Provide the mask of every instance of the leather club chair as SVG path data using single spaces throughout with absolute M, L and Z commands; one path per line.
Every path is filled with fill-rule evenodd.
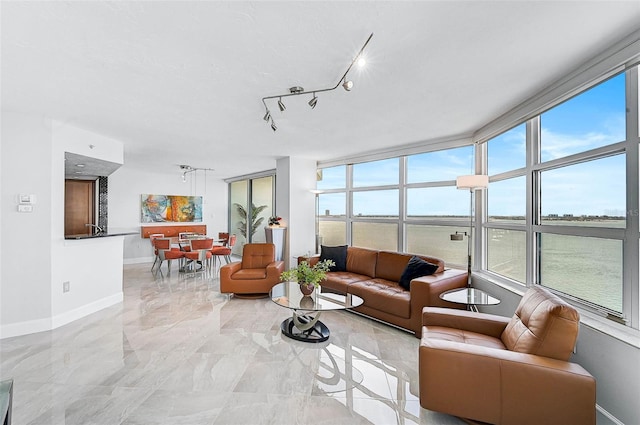
M 452 309 L 429 307 L 423 308 L 423 330 L 419 353 L 419 368 L 420 404 L 424 408 L 483 423 L 524 425 L 531 424 L 584 425 L 596 423 L 596 383 L 594 378 L 579 365 L 568 361 L 575 345 L 579 327 L 579 314 L 573 307 L 540 286 L 531 288 L 525 293 L 512 318 Z
M 274 285 L 280 282 L 280 275 L 284 270 L 284 261 L 275 261 L 275 245 L 271 243 L 250 243 L 244 245 L 243 249 L 242 260 L 238 262 L 233 262 L 225 265 L 220 268 L 220 293 L 232 293 L 239 297 L 254 298 L 266 296 Z

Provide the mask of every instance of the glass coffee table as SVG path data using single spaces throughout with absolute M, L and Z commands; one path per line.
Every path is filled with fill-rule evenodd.
M 353 294 L 342 295 L 328 292 L 322 292 L 322 288 L 316 288 L 310 296 L 304 296 L 301 291 L 297 282 L 283 282 L 274 286 L 269 293 L 272 301 L 281 306 L 292 310 L 292 317 L 285 319 L 281 324 L 281 331 L 285 336 L 299 341 L 317 343 L 327 341 L 330 335 L 330 331 L 319 319 L 323 311 L 350 309 L 363 304 L 363 299 Z

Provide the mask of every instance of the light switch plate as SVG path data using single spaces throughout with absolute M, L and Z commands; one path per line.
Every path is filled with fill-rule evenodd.
M 18 198 L 20 204 L 35 204 L 36 202 L 36 196 L 33 194 L 20 194 Z

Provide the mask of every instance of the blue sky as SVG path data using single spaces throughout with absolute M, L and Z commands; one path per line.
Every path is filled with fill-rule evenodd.
M 624 73 L 613 78 L 541 114 L 541 158 L 543 162 L 625 140 L 625 88 Z M 542 214 L 607 215 L 625 215 L 625 160 L 623 154 L 599 160 L 542 172 Z M 409 156 L 407 166 L 407 183 L 413 183 L 454 180 L 457 176 L 472 173 L 473 157 L 472 146 Z M 408 189 L 408 215 L 468 215 L 468 192 L 450 188 Z M 526 125 L 522 124 L 488 141 L 488 158 L 489 176 L 524 167 Z M 524 176 L 515 179 L 492 183 L 489 189 L 489 215 L 525 215 Z M 354 188 L 398 184 L 399 162 L 397 158 L 386 160 L 355 164 L 353 168 Z M 354 193 L 354 214 L 373 215 L 398 215 L 398 190 L 372 193 Z M 322 190 L 345 187 L 346 165 L 323 170 L 323 180 L 318 182 L 318 189 Z M 320 195 L 320 207 L 321 215 L 328 208 L 332 214 L 345 214 L 345 196 Z

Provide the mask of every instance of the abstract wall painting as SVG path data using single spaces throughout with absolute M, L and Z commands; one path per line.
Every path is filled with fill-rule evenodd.
M 161 195 L 141 194 L 141 223 L 164 222 L 202 222 L 202 196 Z

